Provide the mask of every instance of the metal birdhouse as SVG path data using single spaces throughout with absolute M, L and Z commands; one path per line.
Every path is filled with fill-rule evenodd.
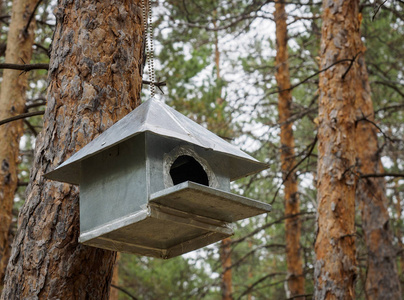
M 161 102 L 152 99 L 145 102 L 79 151 L 53 171 L 45 175 L 49 179 L 80 185 L 80 242 L 95 247 L 156 257 L 169 258 L 197 249 L 233 235 L 232 222 L 271 211 L 270 205 L 230 193 L 230 181 L 267 169 L 267 165 L 258 161 Z

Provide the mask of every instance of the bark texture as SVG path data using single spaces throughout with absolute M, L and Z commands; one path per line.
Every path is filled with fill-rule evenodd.
M 365 285 L 366 299 L 401 299 L 401 292 L 400 283 L 397 271 L 396 260 L 396 253 L 393 243 L 393 239 L 389 224 L 389 214 L 387 209 L 388 201 L 386 194 L 385 178 L 368 178 L 360 180 L 357 187 L 356 198 L 360 206 L 362 217 L 362 225 L 368 254 L 367 263 L 367 273 Z M 368 76 L 364 56 L 360 55 L 358 58 L 358 75 L 356 88 L 357 96 L 356 103 L 358 120 L 356 131 L 356 143 L 357 158 L 359 169 L 362 174 L 371 174 L 384 172 L 381 162 L 377 138 L 377 128 L 369 121 L 374 122 L 374 113 Z M 361 44 L 360 33 L 356 37 Z M 362 54 L 365 50 L 363 46 Z
M 292 215 L 299 214 L 300 210 L 300 203 L 298 195 L 298 188 L 296 172 L 290 170 L 295 166 L 294 136 L 292 127 L 293 123 L 288 121 L 291 116 L 292 95 L 290 89 L 290 82 L 287 41 L 287 15 L 285 11 L 285 3 L 281 2 L 276 2 L 275 7 L 276 37 L 277 52 L 276 57 L 276 66 L 277 68 L 276 77 L 278 88 L 281 92 L 278 95 L 278 105 L 279 121 L 281 125 L 280 142 L 281 140 L 281 164 L 284 186 L 285 215 Z M 286 218 L 285 223 L 286 255 L 288 278 L 288 289 L 290 293 L 287 297 L 292 297 L 305 294 L 304 289 L 304 280 L 302 262 L 300 250 L 301 223 L 298 216 Z M 294 299 L 304 299 L 304 297 L 298 297 Z
M 225 300 L 231 300 L 233 299 L 232 294 L 232 272 L 231 265 L 232 267 L 231 252 L 231 239 L 229 238 L 225 238 L 227 239 L 222 240 L 221 251 L 221 262 L 223 271 L 222 278 L 222 299 Z
M 21 137 L 23 133 L 23 120 L 13 122 L 0 126 L 0 232 L 0 287 L 2 284 L 5 272 L 10 253 L 10 238 L 9 233 L 12 220 L 12 211 L 15 193 L 18 181 L 19 143 Z M 27 31 L 24 30 L 27 24 L 29 18 L 36 4 L 37 0 L 13 0 L 12 14 L 8 36 L 6 53 L 5 58 L 5 63 L 30 63 L 32 52 L 32 48 L 34 37 L 34 30 L 35 22 L 31 22 Z M 21 71 L 6 69 L 3 73 L 0 96 L 0 120 L 24 113 L 25 109 L 27 80 L 27 73 L 21 74 Z
M 321 69 L 334 65 L 326 71 L 320 74 L 319 96 L 318 161 L 318 178 L 317 185 L 318 195 L 317 234 L 315 246 L 316 258 L 314 275 L 315 283 L 314 299 L 354 299 L 354 282 L 356 275 L 355 244 L 355 227 L 354 223 L 355 213 L 355 189 L 356 185 L 355 162 L 355 79 L 357 75 L 357 66 L 351 62 L 335 63 L 340 60 L 353 59 L 357 55 L 359 47 L 354 35 L 359 33 L 358 7 L 359 1 L 331 1 L 323 1 L 323 19 L 321 45 Z
M 113 273 L 111 285 L 111 290 L 109 300 L 119 300 L 119 290 L 115 287 L 119 286 L 119 268 L 120 254 L 118 251 L 113 271 Z
M 55 10 L 57 25 L 55 30 L 49 72 L 49 84 L 43 130 L 37 138 L 33 168 L 27 193 L 27 199 L 19 217 L 19 228 L 14 243 L 6 275 L 2 299 L 108 299 L 112 274 L 116 253 L 78 244 L 79 226 L 78 202 L 79 196 L 77 186 L 47 180 L 41 175 L 53 169 L 133 109 L 138 105 L 141 86 L 142 55 L 142 12 L 139 1 L 131 1 L 60 0 Z
M 398 251 L 400 252 L 399 257 L 398 274 L 399 280 L 402 276 L 404 265 L 404 249 L 402 239 L 401 229 L 400 228 L 396 231 L 396 235 L 398 242 Z M 398 223 L 401 222 L 402 215 L 401 196 L 400 198 L 398 178 L 396 178 L 395 181 L 394 193 L 396 200 L 396 220 Z

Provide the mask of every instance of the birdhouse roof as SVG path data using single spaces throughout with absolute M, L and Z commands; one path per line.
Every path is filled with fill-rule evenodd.
M 216 135 L 162 102 L 152 98 L 142 104 L 92 141 L 73 155 L 53 171 L 46 174 L 46 178 L 77 184 L 79 184 L 80 179 L 73 179 L 79 177 L 81 165 L 80 162 L 92 156 L 144 132 L 150 132 L 162 136 L 173 138 L 191 143 L 201 147 L 221 153 L 236 159 L 238 164 L 242 161 L 241 166 L 246 171 L 234 171 L 230 176 L 232 180 L 252 174 L 268 168 L 267 164 L 262 163 Z

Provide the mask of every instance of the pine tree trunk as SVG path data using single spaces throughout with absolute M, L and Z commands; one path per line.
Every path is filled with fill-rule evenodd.
M 115 287 L 114 286 L 119 286 L 119 269 L 120 253 L 117 253 L 117 255 L 115 263 L 113 270 L 112 282 L 111 282 L 113 286 L 111 286 L 111 290 L 109 300 L 118 300 L 119 298 L 119 290 Z
M 355 164 L 355 79 L 357 75 L 357 65 L 348 61 L 336 63 L 341 60 L 353 59 L 361 48 L 356 44 L 355 35 L 359 31 L 358 8 L 359 1 L 323 1 L 323 19 L 321 45 L 321 64 L 320 69 L 330 68 L 320 74 L 319 96 L 318 161 L 318 174 L 317 189 L 318 211 L 317 234 L 315 246 L 316 258 L 314 275 L 315 283 L 314 299 L 351 299 L 355 298 L 354 289 L 354 282 L 356 274 L 355 245 L 355 189 L 356 185 Z
M 278 87 L 281 92 L 278 95 L 278 102 L 279 122 L 281 126 L 280 141 L 281 139 L 281 164 L 284 183 L 285 211 L 285 215 L 294 215 L 300 213 L 300 205 L 296 172 L 291 171 L 295 164 L 294 138 L 293 134 L 292 123 L 288 121 L 291 116 L 292 95 L 290 89 L 290 82 L 287 41 L 287 30 L 285 6 L 284 2 L 276 2 L 275 7 L 276 37 L 277 46 L 276 63 L 277 70 L 276 77 Z M 288 275 L 288 288 L 290 292 L 290 297 L 304 294 L 304 280 L 302 262 L 300 250 L 301 223 L 298 216 L 285 219 L 286 256 Z M 304 298 L 298 297 L 299 300 Z
M 400 281 L 397 273 L 396 258 L 396 252 L 393 246 L 393 239 L 389 224 L 389 214 L 387 209 L 388 201 L 386 194 L 385 178 L 367 178 L 359 180 L 356 193 L 356 198 L 361 208 L 362 220 L 362 225 L 368 254 L 367 265 L 367 273 L 365 286 L 365 290 L 367 299 L 401 299 Z M 368 174 L 383 173 L 383 167 L 381 163 L 377 137 L 377 128 L 367 120 L 374 122 L 374 113 L 368 76 L 364 56 L 360 55 L 358 58 L 358 82 L 356 86 L 357 97 L 356 101 L 357 113 L 357 119 L 362 121 L 357 122 L 356 135 L 356 147 L 359 169 L 362 174 Z M 358 33 L 356 38 L 360 44 L 360 34 Z
M 222 274 L 221 291 L 222 289 L 222 300 L 232 300 L 232 272 L 231 265 L 232 267 L 231 252 L 231 238 L 226 238 L 221 241 L 221 249 L 220 256 L 223 273 Z M 221 79 L 220 70 L 220 55 L 218 34 L 215 30 L 215 53 L 216 78 L 218 82 Z M 216 104 L 220 106 L 224 102 L 220 95 L 216 100 Z M 216 19 L 217 15 L 217 11 L 213 11 L 213 15 Z M 215 20 L 213 23 L 214 28 L 218 28 Z M 221 89 L 220 94 L 221 96 Z
M 101 133 L 136 107 L 140 101 L 142 58 L 142 12 L 139 1 L 117 1 L 74 0 L 59 2 L 55 11 L 57 22 L 54 37 L 49 72 L 49 83 L 46 112 L 44 116 L 44 127 L 37 140 L 33 167 L 27 193 L 27 199 L 19 217 L 19 227 L 14 243 L 6 275 L 2 299 L 108 299 L 112 274 L 116 253 L 78 244 L 79 226 L 78 204 L 79 198 L 78 187 L 45 179 L 42 175 L 52 170 Z
M 227 239 L 222 240 L 221 251 L 221 262 L 223 271 L 222 276 L 222 300 L 231 300 L 233 299 L 232 294 L 232 272 L 231 268 L 232 264 L 231 257 L 231 239 L 229 238 L 225 238 Z
M 247 279 L 248 277 L 248 282 L 251 282 L 253 277 L 252 268 L 252 261 L 250 258 L 250 263 L 248 263 L 248 272 Z M 252 294 L 250 288 L 251 288 L 251 284 L 249 284 L 248 287 L 250 291 L 247 295 L 247 300 L 252 300 Z M 252 242 L 249 238 L 248 240 L 248 250 L 251 251 L 252 249 Z
M 9 235 L 12 218 L 12 211 L 15 193 L 17 188 L 18 180 L 19 146 L 20 139 L 23 133 L 23 120 L 17 121 L 0 126 L 0 232 L 0 277 L 1 287 L 10 253 L 10 239 Z M 37 0 L 14 0 L 12 8 L 12 16 L 9 29 L 5 59 L 5 63 L 30 63 L 32 52 L 32 48 L 34 37 L 34 30 L 35 20 L 34 18 L 26 32 L 25 28 L 36 4 Z M 27 80 L 27 74 L 17 70 L 13 70 L 5 69 L 3 73 L 0 96 L 0 120 L 2 120 L 23 113 L 25 109 Z
M 399 259 L 398 271 L 397 271 L 399 279 L 402 277 L 404 265 L 404 246 L 402 241 L 402 237 L 401 228 L 399 227 L 396 232 L 396 236 L 398 241 L 398 245 Z M 396 219 L 397 223 L 401 223 L 402 213 L 401 199 L 399 191 L 399 178 L 396 178 L 395 181 L 394 191 L 394 195 L 396 199 Z

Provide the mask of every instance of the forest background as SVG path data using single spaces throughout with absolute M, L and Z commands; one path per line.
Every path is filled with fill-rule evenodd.
M 318 275 L 319 253 L 315 246 L 319 228 L 325 223 L 316 223 L 320 213 L 318 202 L 319 131 L 321 120 L 319 113 L 320 79 L 330 67 L 322 61 L 322 28 L 326 24 L 324 9 L 327 5 L 320 1 L 208 1 L 152 1 L 156 52 L 155 67 L 160 90 L 158 97 L 179 111 L 270 166 L 267 171 L 233 183 L 232 188 L 235 193 L 272 204 L 273 210 L 270 214 L 239 222 L 232 238 L 186 255 L 165 261 L 125 254 L 118 256 L 110 299 L 290 299 L 321 298 Z M 342 67 L 348 75 L 355 74 L 370 85 L 373 108 L 369 112 L 367 104 L 356 108 L 355 129 L 364 122 L 377 137 L 377 148 L 372 158 L 382 162 L 384 169 L 366 169 L 363 157 L 356 156 L 355 175 L 357 186 L 354 232 L 350 234 L 356 245 L 354 256 L 353 287 L 357 299 L 384 299 L 373 289 L 390 289 L 393 294 L 385 299 L 401 298 L 404 286 L 403 217 L 404 178 L 404 84 L 402 55 L 404 51 L 404 3 L 398 0 L 388 1 L 362 1 L 353 20 L 342 21 L 359 23 L 364 46 L 343 61 L 336 60 L 334 64 Z M 0 273 L 3 278 L 12 243 L 17 231 L 17 217 L 26 197 L 25 192 L 33 159 L 36 137 L 42 128 L 42 117 L 47 97 L 47 72 L 52 38 L 56 22 L 54 14 L 56 4 L 51 1 L 14 0 L 1 2 L 1 35 L 0 54 L 2 62 L 9 62 L 5 57 L 10 50 L 11 16 L 25 13 L 16 9 L 16 2 L 26 9 L 24 19 L 20 22 L 27 35 L 18 37 L 25 40 L 33 54 L 17 55 L 11 63 L 21 65 L 15 79 L 22 87 L 16 88 L 15 82 L 5 89 L 6 66 L 1 65 L 3 70 L 0 104 L 22 98 L 15 110 L 26 116 L 21 123 L 19 151 L 13 151 L 19 160 L 16 192 L 0 193 L 2 200 L 12 195 L 12 209 L 2 209 L 0 255 L 2 261 Z M 368 198 L 374 203 L 373 198 L 381 199 L 382 208 L 370 205 L 360 196 L 369 195 L 360 183 L 381 186 L 380 190 L 371 190 Z M 380 254 L 391 266 L 388 280 L 383 280 L 383 268 L 374 265 L 373 258 Z M 371 149 L 376 141 L 357 138 L 363 148 Z M 142 99 L 148 99 L 149 94 L 144 83 Z M 7 211 L 13 212 L 9 222 L 3 222 Z M 3 163 L 0 181 L 7 182 Z M 353 71 L 359 63 L 366 71 Z M 372 233 L 372 225 L 381 230 L 378 234 Z M 147 80 L 147 67 L 142 80 Z M 364 87 L 362 95 L 370 91 Z

